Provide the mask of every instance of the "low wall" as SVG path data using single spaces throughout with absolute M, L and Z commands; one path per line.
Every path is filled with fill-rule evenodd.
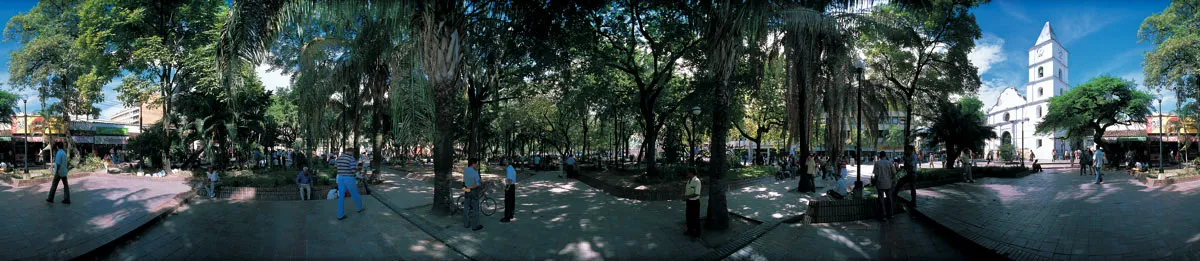
M 38 177 L 40 178 L 28 179 L 13 179 L 11 183 L 15 187 L 24 187 L 47 183 L 51 182 L 53 179 L 53 177 Z M 85 177 L 92 175 L 94 173 L 88 172 L 78 172 L 74 173 L 68 173 L 68 180 Z
M 684 185 L 681 181 L 677 186 L 671 186 L 665 189 L 649 190 L 644 190 L 611 184 L 600 180 L 587 174 L 580 174 L 576 179 L 590 186 L 601 190 L 610 195 L 621 198 L 650 201 L 682 200 L 684 192 Z M 726 189 L 738 189 L 754 185 L 770 183 L 775 181 L 775 177 L 761 177 L 763 178 L 745 179 L 726 182 Z M 706 195 L 710 189 L 709 184 L 702 182 L 701 195 Z
M 1200 182 L 1200 176 L 1194 176 L 1179 178 L 1174 178 L 1158 179 L 1146 177 L 1143 173 L 1143 178 L 1147 187 L 1154 187 L 1165 186 L 1175 184 L 1183 184 L 1187 183 Z
M 879 209 L 879 201 L 873 198 L 871 199 L 810 201 L 808 204 L 808 208 L 804 214 L 804 219 L 805 223 L 819 223 L 842 222 L 871 219 L 877 216 Z
M 300 194 L 298 185 L 274 187 L 263 188 L 249 187 L 219 187 L 215 198 L 221 199 L 238 200 L 254 200 L 277 201 L 300 200 Z M 336 185 L 320 185 L 313 186 L 310 195 L 312 200 L 325 200 L 329 190 L 336 188 Z M 200 186 L 196 193 L 200 196 L 207 197 L 207 191 L 202 184 L 196 184 Z M 366 191 L 362 184 L 358 184 L 358 190 L 361 195 L 369 195 Z

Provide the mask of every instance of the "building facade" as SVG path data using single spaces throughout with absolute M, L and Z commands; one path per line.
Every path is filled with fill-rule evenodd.
M 1054 153 L 1072 150 L 1061 131 L 1047 134 L 1036 134 L 1035 126 L 1043 120 L 1048 111 L 1048 103 L 1050 98 L 1064 93 L 1071 88 L 1067 83 L 1069 74 L 1068 59 L 1069 52 L 1058 42 L 1050 23 L 1046 22 L 1036 42 L 1029 50 L 1028 81 L 1025 85 L 1025 93 L 1021 94 L 1015 87 L 1006 88 L 999 96 L 994 106 L 986 111 L 987 124 L 993 128 L 999 138 L 987 141 L 985 152 L 999 151 L 1003 142 L 1010 141 L 1013 146 L 1014 154 L 1030 159 L 1050 160 Z
M 160 121 L 163 117 L 162 105 L 142 104 L 138 107 L 132 108 L 126 108 L 114 114 L 109 120 L 126 124 L 139 125 L 151 125 Z M 158 96 L 154 96 L 152 100 L 156 100 Z

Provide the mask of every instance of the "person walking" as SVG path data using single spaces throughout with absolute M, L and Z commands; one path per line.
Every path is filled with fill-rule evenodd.
M 964 167 L 965 181 L 969 183 L 974 183 L 973 174 L 973 162 L 971 158 L 972 154 L 970 150 L 964 150 L 960 156 L 960 160 L 963 167 Z
M 574 178 L 576 174 L 577 170 L 576 166 L 576 162 L 575 158 L 573 154 L 569 154 L 566 159 L 565 162 L 566 163 L 564 169 L 566 173 L 567 178 Z
M 54 175 L 48 197 L 45 202 L 54 203 L 55 193 L 57 189 L 57 186 L 61 180 L 63 187 L 63 200 L 60 202 L 64 204 L 69 204 L 71 203 L 69 195 L 68 174 L 69 168 L 67 154 L 61 147 L 56 153 L 55 158 L 54 170 Z
M 1099 184 L 1103 183 L 1103 175 L 1101 171 L 1103 166 L 1105 162 L 1105 153 L 1102 148 L 1097 145 L 1095 153 L 1093 157 L 1093 166 L 1094 172 L 1096 176 L 1095 180 L 1095 184 Z
M 893 195 L 890 193 L 892 189 L 895 172 L 894 165 L 886 156 L 886 152 L 881 151 L 878 153 L 879 158 L 876 162 L 873 168 L 873 173 L 875 178 L 877 193 L 877 199 L 881 205 L 880 220 L 891 220 L 893 213 Z
M 479 213 L 479 197 L 482 186 L 480 173 L 476 169 L 478 166 L 478 159 L 471 159 L 469 164 L 464 170 L 463 181 L 466 198 L 464 214 L 464 228 L 470 228 L 476 231 L 482 229 L 482 225 L 478 225 Z
M 701 233 L 699 214 L 700 202 L 699 202 L 701 190 L 701 179 L 695 175 L 695 170 L 692 168 L 688 168 L 687 172 L 687 176 L 689 180 L 685 187 L 685 191 L 686 207 L 685 212 L 687 228 L 686 234 L 692 237 L 699 237 Z
M 1086 148 L 1081 151 L 1080 164 L 1080 170 L 1079 175 L 1082 176 L 1087 175 L 1084 173 L 1087 173 L 1092 161 L 1092 154 L 1090 149 Z
M 505 223 L 510 222 L 514 218 L 515 206 L 515 186 L 517 177 L 517 173 L 512 163 L 513 162 L 508 162 L 506 169 L 505 190 L 505 194 L 504 198 L 505 202 L 504 210 L 505 208 L 504 217 L 500 221 Z
M 213 167 L 209 167 L 207 174 L 207 182 L 206 187 L 207 193 L 210 198 L 215 198 L 220 181 L 219 175 L 218 174 Z
M 345 192 L 349 192 L 352 199 L 358 209 L 357 212 L 361 212 L 365 210 L 359 193 L 356 184 L 354 173 L 358 171 L 356 159 L 351 154 L 354 149 L 346 148 L 336 161 L 337 175 L 336 179 L 339 196 L 344 195 Z M 340 197 L 337 201 L 338 206 L 337 219 L 341 220 L 346 218 L 344 211 L 345 197 Z
M 309 167 L 303 167 L 302 171 L 299 172 L 296 179 L 296 183 L 298 184 L 300 193 L 300 200 L 307 200 L 311 199 L 311 189 L 313 182 L 313 180 L 309 173 Z
M 1079 161 L 1081 163 L 1082 163 L 1082 159 L 1081 161 L 1080 156 L 1081 151 L 1079 150 L 1075 150 L 1074 152 L 1074 156 L 1070 162 L 1072 166 L 1074 165 L 1076 161 Z

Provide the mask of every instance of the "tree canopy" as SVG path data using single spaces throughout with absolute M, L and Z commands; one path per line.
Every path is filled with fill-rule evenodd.
M 1070 89 L 1061 95 L 1053 97 L 1049 100 L 1049 108 L 1044 120 L 1036 125 L 1036 132 L 1042 134 L 1063 131 L 1066 137 L 1081 137 L 1092 136 L 1092 142 L 1107 148 L 1107 144 L 1102 138 L 1107 128 L 1119 124 L 1146 123 L 1146 118 L 1150 113 L 1150 106 L 1153 98 L 1150 94 L 1137 90 L 1134 83 L 1130 80 L 1105 75 L 1091 79 L 1085 83 Z

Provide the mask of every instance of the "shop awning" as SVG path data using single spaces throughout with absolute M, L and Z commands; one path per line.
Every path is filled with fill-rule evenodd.
M 1147 137 L 1104 137 L 1105 141 L 1111 141 L 1109 142 L 1117 141 L 1115 142 L 1126 141 L 1147 141 Z

